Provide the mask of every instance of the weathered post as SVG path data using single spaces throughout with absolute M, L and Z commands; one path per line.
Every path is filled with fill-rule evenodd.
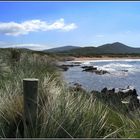
M 37 100 L 38 84 L 38 79 L 23 79 L 23 85 L 24 101 L 24 119 L 23 117 L 24 121 L 24 136 L 25 138 L 30 137 L 34 137 L 36 133 L 36 127 L 37 111 Z

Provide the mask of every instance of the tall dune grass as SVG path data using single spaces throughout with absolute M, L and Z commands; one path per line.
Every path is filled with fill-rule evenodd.
M 80 91 L 70 90 L 68 86 L 62 81 L 60 74 L 55 67 L 53 62 L 51 58 L 46 56 L 42 56 L 37 54 L 22 53 L 19 62 L 11 62 L 7 57 L 6 61 L 1 58 L 3 64 L 5 65 L 0 65 L 0 72 L 3 73 L 0 77 L 0 135 L 2 138 L 7 137 L 23 137 L 23 103 L 22 82 L 23 78 L 39 78 L 38 108 L 37 121 L 37 127 L 31 131 L 35 132 L 33 137 L 42 138 L 140 138 L 140 118 L 139 111 L 137 111 L 137 117 L 136 115 L 132 118 L 126 116 L 120 113 L 113 110 L 106 105 L 101 102 L 97 99 L 84 91 Z M 10 56 L 9 52 L 6 56 Z

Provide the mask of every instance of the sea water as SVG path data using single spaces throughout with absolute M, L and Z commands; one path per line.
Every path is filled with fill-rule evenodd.
M 82 85 L 86 90 L 90 91 L 94 90 L 101 91 L 104 87 L 111 88 L 124 88 L 128 86 L 132 86 L 136 89 L 138 94 L 140 95 L 140 59 L 119 59 L 115 60 L 97 60 L 75 61 L 71 61 L 66 63 L 81 62 L 81 65 L 79 66 L 70 67 L 68 70 L 68 71 L 63 72 L 64 79 L 68 84 L 73 85 L 74 83 L 78 83 Z M 96 69 L 105 70 L 109 72 L 109 73 L 102 75 L 98 75 L 95 73 L 87 72 L 83 71 L 83 68 L 80 68 L 83 66 L 94 66 L 98 68 Z

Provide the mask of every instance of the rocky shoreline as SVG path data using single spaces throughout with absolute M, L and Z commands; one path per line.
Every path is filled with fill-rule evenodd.
M 107 73 L 109 74 L 109 72 L 105 70 L 101 70 L 96 67 L 92 66 L 83 66 L 82 67 L 80 62 L 74 62 L 71 64 L 64 64 L 56 66 L 61 70 L 63 71 L 67 71 L 70 67 L 81 66 L 81 68 L 84 69 L 81 71 L 85 72 L 89 72 L 94 73 L 98 75 L 108 74 Z
M 121 89 L 123 88 L 116 88 L 108 89 L 107 87 L 103 88 L 100 92 L 98 91 L 96 91 L 94 90 L 89 93 L 96 97 L 100 99 L 102 101 L 109 105 L 112 105 L 116 107 L 116 106 L 120 106 L 121 107 L 122 105 L 127 107 L 128 110 L 133 111 L 134 111 L 134 110 L 139 108 L 140 110 L 140 100 L 138 99 L 138 95 L 136 89 L 134 87 L 128 86 L 128 87 Z M 81 84 L 77 83 L 75 83 L 71 88 L 76 91 L 87 92 L 82 86 Z
M 100 75 L 102 75 L 110 72 L 107 71 L 105 70 L 100 70 L 96 67 L 92 66 L 84 66 L 80 67 L 83 68 L 83 71 L 88 72 L 94 73 Z
M 140 102 L 138 98 L 138 95 L 136 89 L 130 86 L 127 87 L 123 89 L 121 88 L 116 88 L 108 89 L 107 87 L 103 88 L 100 92 L 94 90 L 89 93 L 95 96 L 105 103 L 110 105 L 113 106 L 118 106 L 122 107 L 123 106 L 127 106 L 127 109 L 132 111 L 138 108 L 140 109 Z M 65 63 L 58 66 L 61 70 L 66 71 L 70 68 L 73 67 L 77 67 L 77 66 L 81 68 L 81 71 L 86 72 L 94 73 L 98 75 L 110 74 L 110 72 L 105 70 L 99 69 L 97 69 L 99 68 L 94 66 L 88 65 L 89 66 L 84 65 L 80 65 L 83 63 L 79 62 L 71 62 L 67 64 Z M 71 89 L 77 91 L 85 92 L 87 95 L 87 91 L 78 83 L 75 83 Z M 124 73 L 128 72 L 128 70 L 122 70 Z
M 81 65 L 79 64 L 61 64 L 63 65 L 58 65 L 57 67 L 64 71 L 67 71 L 70 67 L 79 66 Z

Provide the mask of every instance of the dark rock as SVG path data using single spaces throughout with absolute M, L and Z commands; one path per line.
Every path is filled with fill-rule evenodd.
M 78 83 L 74 83 L 74 86 L 82 86 L 82 85 Z
M 69 65 L 64 64 L 60 66 L 64 67 L 73 67 L 73 65 Z
M 124 72 L 128 72 L 128 70 L 120 70 Z
M 81 84 L 77 83 L 76 83 L 71 87 L 70 88 L 75 91 L 85 92 L 86 94 L 86 90 L 83 88 Z
M 138 93 L 137 95 L 136 89 L 132 88 L 130 88 L 129 86 L 125 89 L 119 89 L 116 93 L 116 89 L 115 88 L 109 89 L 106 88 L 106 87 L 102 89 L 100 95 L 97 96 L 101 98 L 106 102 L 110 102 L 112 105 L 116 104 L 120 105 L 118 104 L 123 104 L 123 102 L 126 98 L 127 100 L 127 101 L 129 109 L 130 110 L 132 111 L 137 108 L 140 107 L 140 103 L 138 97 L 137 99 Z
M 62 65 L 58 65 L 57 67 L 65 71 L 66 71 L 70 68 L 68 67 L 80 66 L 79 64 L 64 64 Z
M 129 102 L 129 107 L 131 111 L 132 109 L 132 111 L 139 107 L 140 107 L 140 103 L 138 98 L 136 97 L 138 96 L 132 95 Z
M 94 72 L 99 75 L 101 75 L 109 73 L 108 71 L 102 70 L 95 70 Z
M 81 68 L 85 69 L 92 68 L 94 67 L 92 66 L 82 66 Z
M 110 72 L 103 70 L 98 70 L 97 67 L 89 66 L 82 66 L 81 68 L 85 69 L 82 71 L 88 72 L 90 72 L 100 75 L 102 75 Z
M 78 83 L 75 83 L 74 85 L 76 89 L 81 89 L 82 87 L 82 85 Z
M 106 93 L 107 91 L 107 87 L 106 87 L 102 89 L 101 92 L 102 93 Z
M 122 99 L 123 99 L 129 96 L 131 96 L 135 97 L 133 96 L 137 97 L 138 96 L 136 90 L 137 89 L 132 89 L 126 88 L 128 89 L 120 89 L 120 90 L 117 94 L 116 92 L 117 96 L 118 96 Z
M 83 72 L 84 71 L 90 71 L 91 72 L 97 70 L 97 67 L 89 66 L 84 66 L 81 68 L 84 68 Z
M 64 65 L 59 65 L 61 66 L 56 66 L 59 68 L 63 70 L 64 71 L 66 71 L 70 68 L 68 66 Z
M 72 67 L 77 66 L 81 66 L 78 64 L 68 64 L 64 66 Z
M 82 69 L 87 68 L 88 68 L 88 66 L 83 66 L 80 68 L 84 68 Z
M 111 88 L 113 89 L 109 89 L 108 92 L 107 90 L 108 94 L 111 94 L 115 93 L 115 88 Z
M 69 67 L 80 66 L 79 64 L 64 64 L 62 65 L 61 66 Z

